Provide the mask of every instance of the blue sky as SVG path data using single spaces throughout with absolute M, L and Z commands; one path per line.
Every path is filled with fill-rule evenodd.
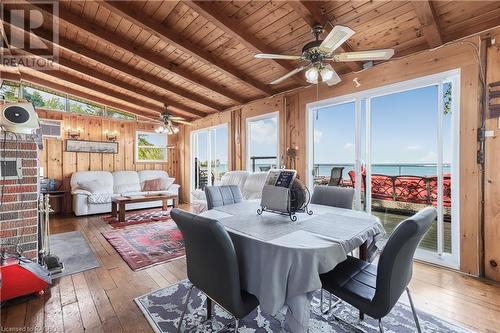
M 378 164 L 383 163 L 437 163 L 437 86 L 432 86 L 403 92 L 372 98 L 372 163 Z M 318 118 L 314 120 L 315 163 L 328 164 L 353 164 L 355 157 L 355 139 L 354 128 L 355 124 L 354 103 L 347 103 L 340 105 L 326 107 L 319 110 Z M 445 115 L 444 120 L 444 163 L 451 161 L 451 115 Z
M 226 125 L 222 127 L 218 127 L 210 130 L 212 133 L 212 159 L 219 159 L 222 164 L 227 164 L 228 158 L 228 130 Z M 196 134 L 198 138 L 198 143 L 200 147 L 198 157 L 200 161 L 206 161 L 208 158 L 208 148 L 207 144 L 208 136 L 208 131 L 201 131 Z

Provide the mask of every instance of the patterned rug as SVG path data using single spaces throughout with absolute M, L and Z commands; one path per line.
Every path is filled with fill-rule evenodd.
M 186 280 L 179 283 L 136 298 L 135 301 L 145 316 L 155 332 L 159 333 L 176 331 L 190 283 Z M 213 314 L 213 320 L 204 322 L 206 318 L 206 297 L 196 289 L 191 294 L 189 306 L 183 322 L 183 332 L 215 332 L 234 322 L 234 318 L 216 305 Z M 280 313 L 273 317 L 263 314 L 259 307 L 241 321 L 238 332 L 242 333 L 265 332 L 283 332 L 282 326 L 285 314 Z M 386 333 L 412 333 L 416 331 L 411 308 L 399 302 L 383 321 Z M 346 326 L 325 315 L 318 314 L 319 298 L 319 290 L 314 295 L 311 308 L 311 316 L 309 324 L 309 333 L 348 332 L 353 332 L 352 328 Z M 418 311 L 420 323 L 423 332 L 447 332 L 460 333 L 469 331 L 426 313 Z M 349 322 L 357 322 L 358 311 L 348 305 L 341 303 L 332 311 L 338 316 Z M 360 332 L 378 332 L 378 321 L 365 315 L 365 321 L 356 323 Z M 234 332 L 234 326 L 226 329 L 221 332 Z
M 173 221 L 170 218 L 168 222 L 156 223 L 148 224 L 143 226 L 126 229 L 121 229 L 101 233 L 115 249 L 129 266 L 134 271 L 169 261 L 184 256 L 185 252 L 184 242 L 181 233 Z
M 103 220 L 108 223 L 114 228 L 120 228 L 132 225 L 147 223 L 155 222 L 166 221 L 170 220 L 170 210 L 166 211 L 160 209 L 157 208 L 153 209 L 136 211 L 132 211 L 126 212 L 125 221 L 123 222 L 119 222 L 118 217 L 109 216 L 103 217 Z

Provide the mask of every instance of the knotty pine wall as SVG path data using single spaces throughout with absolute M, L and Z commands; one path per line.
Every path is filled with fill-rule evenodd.
M 461 44 L 447 45 L 441 48 L 390 61 L 361 72 L 344 75 L 340 84 L 330 87 L 324 85 L 314 86 L 250 103 L 242 107 L 195 121 L 191 127 L 184 127 L 179 138 L 179 150 L 181 166 L 180 174 L 183 200 L 189 200 L 190 186 L 190 134 L 191 130 L 217 125 L 225 122 L 229 124 L 231 138 L 229 139 L 230 163 L 232 170 L 245 169 L 245 158 L 246 144 L 245 140 L 246 118 L 279 110 L 280 118 L 280 154 L 284 153 L 287 147 L 298 147 L 297 157 L 293 158 L 285 157 L 285 165 L 298 171 L 299 177 L 305 180 L 308 172 L 306 147 L 307 143 L 306 108 L 307 103 L 343 95 L 459 68 L 461 72 L 461 98 L 460 102 L 461 114 L 460 143 L 460 231 L 461 271 L 474 275 L 479 275 L 481 262 L 480 255 L 480 211 L 479 170 L 476 162 L 477 140 L 477 129 L 479 125 L 479 109 L 480 87 L 478 62 L 471 45 Z M 480 43 L 479 36 L 466 40 L 476 45 Z M 362 86 L 356 87 L 353 81 L 356 77 Z
M 73 172 L 80 171 L 99 171 L 146 170 L 166 170 L 170 176 L 178 179 L 179 169 L 178 149 L 168 149 L 168 163 L 135 163 L 135 130 L 148 131 L 153 131 L 157 125 L 151 123 L 121 120 L 117 120 L 108 118 L 79 115 L 52 111 L 36 110 L 40 118 L 62 120 L 64 128 L 64 139 L 44 138 L 44 149 L 40 153 L 40 164 L 44 169 L 44 177 L 60 180 L 64 189 L 70 191 L 70 179 Z M 64 141 L 67 137 L 67 128 L 81 128 L 81 140 L 106 141 L 105 131 L 118 131 L 119 150 L 118 154 L 84 153 L 64 152 Z M 68 191 L 64 200 L 64 207 L 54 207 L 57 211 L 61 211 L 67 213 L 71 213 L 71 196 Z M 177 135 L 168 136 L 169 145 L 177 145 Z M 57 206 L 57 201 L 53 200 L 52 205 Z

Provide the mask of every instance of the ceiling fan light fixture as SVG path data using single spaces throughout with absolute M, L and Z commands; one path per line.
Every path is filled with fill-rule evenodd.
M 334 75 L 334 73 L 331 69 L 327 67 L 323 67 L 320 72 L 321 77 L 323 82 L 324 82 L 328 81 L 332 79 Z
M 318 70 L 316 67 L 312 67 L 305 72 L 306 81 L 310 83 L 315 84 L 318 82 L 318 74 L 319 76 Z

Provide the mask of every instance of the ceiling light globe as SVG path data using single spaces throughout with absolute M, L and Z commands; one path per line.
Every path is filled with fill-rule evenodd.
M 334 72 L 328 68 L 324 67 L 326 68 L 322 68 L 320 72 L 323 83 L 324 82 L 331 80 L 333 77 Z
M 318 70 L 316 67 L 312 67 L 305 72 L 305 75 L 307 82 L 315 84 L 318 82 Z

